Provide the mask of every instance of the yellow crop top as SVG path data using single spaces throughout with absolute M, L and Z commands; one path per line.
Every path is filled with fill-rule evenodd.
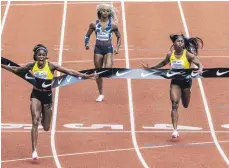
M 38 62 L 36 61 L 33 68 L 32 67 L 32 72 L 36 78 L 37 77 L 43 79 L 53 79 L 53 75 L 48 65 L 48 60 L 46 60 L 45 65 L 41 70 L 38 66 Z
M 179 58 L 176 57 L 174 53 L 175 51 L 175 50 L 173 51 L 171 57 L 170 56 L 170 61 L 171 69 L 189 69 L 191 65 L 190 64 L 186 56 L 187 51 L 188 50 L 184 49 L 182 56 Z

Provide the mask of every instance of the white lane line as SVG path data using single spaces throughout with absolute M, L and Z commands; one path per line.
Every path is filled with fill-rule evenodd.
M 9 9 L 11 1 L 8 1 L 7 4 L 3 17 L 3 19 L 1 21 L 1 43 L 0 41 L 1 47 L 1 52 L 3 50 L 2 46 L 3 48 L 2 41 L 2 35 L 5 24 Z M 0 82 L 0 86 L 2 89 L 2 85 Z M 1 74 L 1 70 L 0 68 L 0 72 Z M 0 115 L 0 119 L 1 121 L 1 117 Z M 0 134 L 0 137 L 2 140 L 1 136 Z M 0 152 L 0 156 L 1 158 L 1 154 Z M 2 54 L 3 53 L 0 54 L 1 56 Z
M 133 106 L 132 88 L 131 83 L 131 79 L 127 79 L 128 95 L 129 107 L 130 115 L 131 133 L 132 140 L 134 147 L 135 150 L 139 159 L 144 167 L 146 168 L 150 168 L 149 167 L 145 161 L 139 149 L 138 144 L 136 139 L 135 128 L 135 122 Z M 125 54 L 126 64 L 126 68 L 130 68 L 129 58 L 128 47 L 127 30 L 126 21 L 125 4 L 124 0 L 122 0 L 121 3 L 122 12 L 123 30 L 124 42 Z
M 55 143 L 55 135 L 56 129 L 57 115 L 58 107 L 59 91 L 59 87 L 55 89 L 55 97 L 54 101 L 53 118 L 52 122 L 51 137 L 51 146 L 54 159 L 57 167 L 60 168 L 62 168 L 61 167 L 56 150 Z M 67 8 L 67 0 L 64 1 L 63 11 L 62 24 L 61 31 L 60 46 L 58 62 L 58 65 L 61 65 L 62 61 L 63 54 L 64 38 L 66 22 Z M 58 76 L 60 76 L 60 72 L 58 70 L 57 75 Z
M 203 81 L 199 78 L 197 78 L 200 89 L 201 94 L 204 106 L 208 121 L 209 127 L 210 127 L 211 135 L 216 146 L 220 154 L 223 158 L 229 167 L 229 161 L 226 155 L 222 149 L 219 143 L 218 142 L 215 132 L 212 120 L 210 111 L 206 97 L 204 89 L 202 82 Z M 177 1 L 179 9 L 181 16 L 182 21 L 184 26 L 185 32 L 188 37 L 190 37 L 187 24 L 185 18 L 181 3 L 180 1 Z
M 1 24 L 1 37 L 2 35 L 2 34 L 5 24 L 7 16 L 11 2 L 10 0 L 7 2 L 7 3 L 6 7 L 3 18 Z
M 196 143 L 178 144 L 157 144 L 147 146 L 139 147 L 139 149 L 153 149 L 160 148 L 175 147 L 179 146 L 180 147 L 192 147 L 204 145 L 210 144 L 214 145 L 214 142 L 196 142 Z M 136 149 L 134 148 L 123 148 L 121 149 L 102 150 L 98 151 L 80 152 L 74 153 L 62 154 L 58 155 L 59 157 L 72 156 L 81 155 L 94 154 L 105 153 L 114 152 L 127 151 L 131 151 Z M 31 160 L 31 158 L 24 158 L 20 159 L 6 160 L 0 161 L 3 163 L 13 162 L 20 161 Z M 38 158 L 41 159 L 51 158 L 54 156 L 42 156 Z M 218 141 L 221 143 L 229 143 L 229 141 Z

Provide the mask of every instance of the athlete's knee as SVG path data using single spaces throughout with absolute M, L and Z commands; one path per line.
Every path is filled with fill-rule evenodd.
M 173 101 L 172 104 L 171 117 L 174 118 L 174 117 L 178 117 L 178 106 L 179 102 Z
M 49 125 L 47 126 L 43 125 L 44 132 L 45 131 L 49 131 L 50 127 Z
M 184 108 L 188 108 L 189 104 L 189 100 L 183 99 L 182 100 L 182 104 Z
M 179 102 L 177 101 L 172 101 L 172 111 L 176 111 L 178 108 L 178 106 Z
M 34 117 L 33 122 L 33 127 L 37 128 L 39 126 L 40 118 L 41 117 Z
M 183 106 L 184 108 L 188 108 L 189 104 L 188 103 L 184 103 Z
M 50 127 L 50 123 L 52 122 L 46 122 L 48 121 L 44 122 L 43 121 L 42 127 L 43 125 L 43 130 L 45 131 L 49 131 Z

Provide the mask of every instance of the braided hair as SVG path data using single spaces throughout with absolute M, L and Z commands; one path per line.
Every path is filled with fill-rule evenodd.
M 116 15 L 116 11 L 117 12 L 119 11 L 111 5 L 109 4 L 99 4 L 98 6 L 97 4 L 96 10 L 98 19 L 101 19 L 101 11 L 102 11 L 104 7 L 108 7 L 108 8 L 110 11 L 110 15 L 108 16 L 109 20 L 110 20 L 115 23 L 119 22 L 118 21 L 118 19 Z
M 173 43 L 179 38 L 183 38 L 184 40 L 184 48 L 189 52 L 197 56 L 198 52 L 198 49 L 203 47 L 203 40 L 201 38 L 197 37 L 186 37 L 182 34 L 180 35 L 170 35 L 170 38 Z M 174 46 L 174 44 L 173 44 L 170 49 L 171 50 Z
M 48 52 L 47 46 L 46 48 L 43 44 L 38 44 L 34 47 L 33 51 L 34 53 L 33 58 L 35 62 L 36 60 L 37 53 L 41 50 L 44 50 L 47 56 Z

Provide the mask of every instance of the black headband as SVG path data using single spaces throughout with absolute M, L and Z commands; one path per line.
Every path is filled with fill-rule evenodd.
M 180 35 L 179 34 L 176 38 L 176 39 L 181 38 L 183 38 L 184 40 L 184 36 Z
M 35 53 L 40 50 L 44 50 L 47 54 L 48 52 L 47 48 L 46 48 L 42 46 L 38 47 L 35 51 Z

